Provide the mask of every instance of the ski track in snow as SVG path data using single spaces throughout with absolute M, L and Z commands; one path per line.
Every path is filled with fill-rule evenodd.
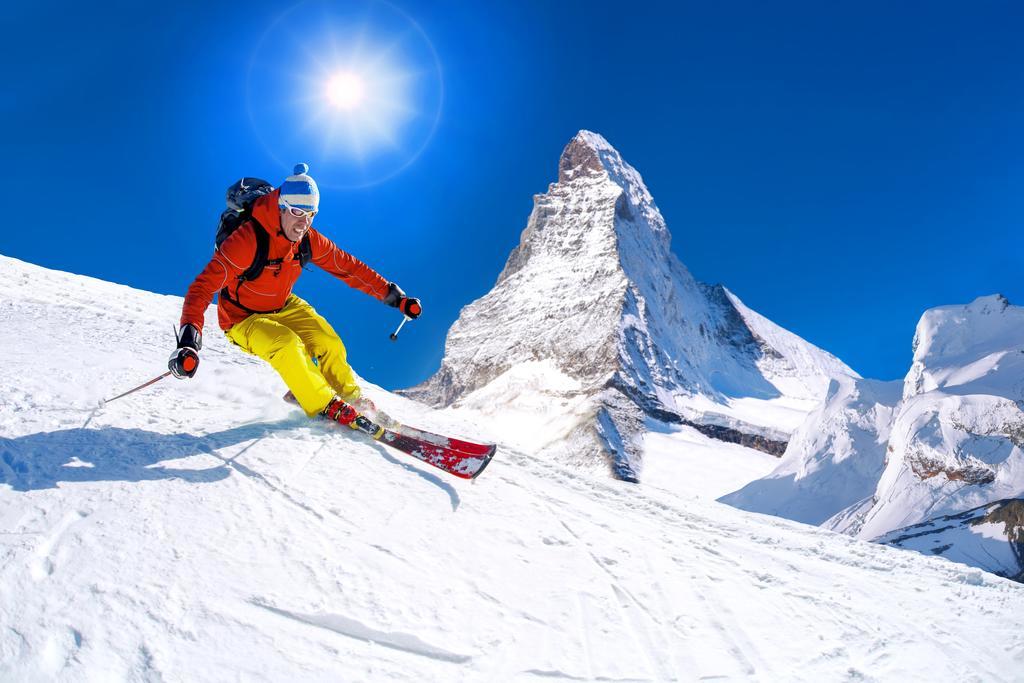
M 331 614 L 301 614 L 276 607 L 254 598 L 251 603 L 271 612 L 296 621 L 332 631 L 351 638 L 377 644 L 397 650 L 441 661 L 464 663 L 470 661 L 472 657 L 449 652 L 425 643 L 415 636 L 403 633 L 378 631 L 359 622 L 341 615 Z
M 209 333 L 198 377 L 188 383 L 169 380 L 95 411 L 96 402 L 159 373 L 169 352 L 167 322 L 175 320 L 181 301 L 26 266 L 0 257 L 0 287 L 13 297 L 0 303 L 5 361 L 0 373 L 0 680 L 331 680 L 450 681 L 881 680 L 1020 681 L 1024 670 L 1024 587 L 945 560 L 866 543 L 781 519 L 738 511 L 662 482 L 650 487 L 621 483 L 505 447 L 475 483 L 457 480 L 346 431 L 308 421 L 277 399 L 284 389 L 271 370 Z M 433 411 L 372 388 L 374 400 L 410 423 L 485 439 L 487 429 L 469 414 Z M 97 359 L 88 340 L 119 338 L 127 353 Z

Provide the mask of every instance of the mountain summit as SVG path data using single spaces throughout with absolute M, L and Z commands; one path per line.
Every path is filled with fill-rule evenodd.
M 723 286 L 698 283 L 671 250 L 671 232 L 641 177 L 601 135 L 582 130 L 568 143 L 559 161 L 558 181 L 536 198 L 528 223 L 491 292 L 464 308 L 448 335 L 442 366 L 432 378 L 404 393 L 436 406 L 460 405 L 484 411 L 517 410 L 536 445 L 579 463 L 610 462 L 617 477 L 636 481 L 640 470 L 643 434 L 648 420 L 690 424 L 710 435 L 781 454 L 788 436 L 823 397 L 831 376 L 857 375 L 842 362 L 745 307 L 740 300 Z

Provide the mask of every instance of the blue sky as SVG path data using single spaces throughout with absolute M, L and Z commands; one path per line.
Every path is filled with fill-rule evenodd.
M 365 188 L 324 187 L 316 225 L 336 242 L 424 301 L 425 315 L 389 342 L 398 314 L 316 270 L 305 275 L 296 290 L 336 324 L 358 372 L 389 389 L 408 386 L 427 378 L 440 364 L 445 333 L 462 307 L 490 289 L 526 223 L 533 197 L 556 178 L 559 152 L 581 127 L 601 133 L 642 173 L 673 233 L 674 250 L 699 280 L 727 285 L 753 309 L 836 355 L 864 375 L 891 380 L 906 374 L 914 327 L 924 309 L 998 292 L 1021 304 L 1024 197 L 1024 5 L 1012 2 L 711 3 L 481 2 L 396 2 L 428 35 L 440 65 L 443 97 L 435 131 L 415 161 L 395 177 Z M 278 184 L 300 152 L 275 150 L 274 134 L 252 109 L 290 98 L 286 74 L 294 67 L 296 83 L 309 76 L 308 53 L 266 48 L 268 31 L 291 5 L 257 1 L 238 3 L 20 3 L 4 11 L 0 54 L 7 66 L 0 98 L 0 177 L 9 200 L 0 253 L 32 262 L 179 296 L 208 259 L 225 187 L 241 175 L 264 176 Z M 256 50 L 282 67 L 250 78 Z M 296 30 L 319 52 L 319 34 L 296 23 Z

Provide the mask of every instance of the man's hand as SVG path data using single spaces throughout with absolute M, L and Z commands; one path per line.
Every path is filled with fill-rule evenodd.
M 202 345 L 202 334 L 195 326 L 189 324 L 182 326 L 178 334 L 178 347 L 171 355 L 168 362 L 168 368 L 175 377 L 179 379 L 190 378 L 194 376 L 198 368 L 199 360 L 198 352 Z
M 389 283 L 389 292 L 383 300 L 385 304 L 398 308 L 403 314 L 411 319 L 418 318 L 422 312 L 422 306 L 419 299 L 406 297 L 404 291 L 394 283 Z

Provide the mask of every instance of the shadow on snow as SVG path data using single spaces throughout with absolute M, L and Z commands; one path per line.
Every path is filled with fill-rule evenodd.
M 167 479 L 179 479 L 196 483 L 207 483 L 222 480 L 230 474 L 230 462 L 217 454 L 218 450 L 247 441 L 260 439 L 273 432 L 292 429 L 298 424 L 294 419 L 276 422 L 250 424 L 200 436 L 185 433 L 166 434 L 142 430 L 110 427 L 98 429 L 79 428 L 31 434 L 16 438 L 0 438 L 0 480 L 19 491 L 53 488 L 60 482 L 115 481 L 147 481 Z M 158 466 L 160 462 L 188 457 L 205 453 L 223 461 L 215 466 L 202 469 L 182 469 Z
M 289 431 L 309 423 L 292 418 L 273 422 L 254 423 L 200 436 L 186 433 L 167 434 L 142 430 L 111 427 L 96 429 L 79 428 L 31 434 L 16 438 L 0 438 L 0 483 L 7 483 L 16 491 L 26 491 L 53 488 L 60 482 L 119 481 L 132 482 L 177 479 L 193 483 L 211 483 L 227 478 L 233 468 L 252 477 L 255 473 L 235 461 L 251 444 L 228 458 L 218 451 L 248 441 L 256 442 L 275 432 Z M 459 494 L 453 486 L 432 473 L 423 471 L 389 453 L 383 445 L 373 443 L 377 450 L 388 461 L 413 473 L 445 491 L 454 511 L 460 503 Z M 161 466 L 160 462 L 181 459 L 202 454 L 218 458 L 218 464 L 200 469 L 185 469 Z

